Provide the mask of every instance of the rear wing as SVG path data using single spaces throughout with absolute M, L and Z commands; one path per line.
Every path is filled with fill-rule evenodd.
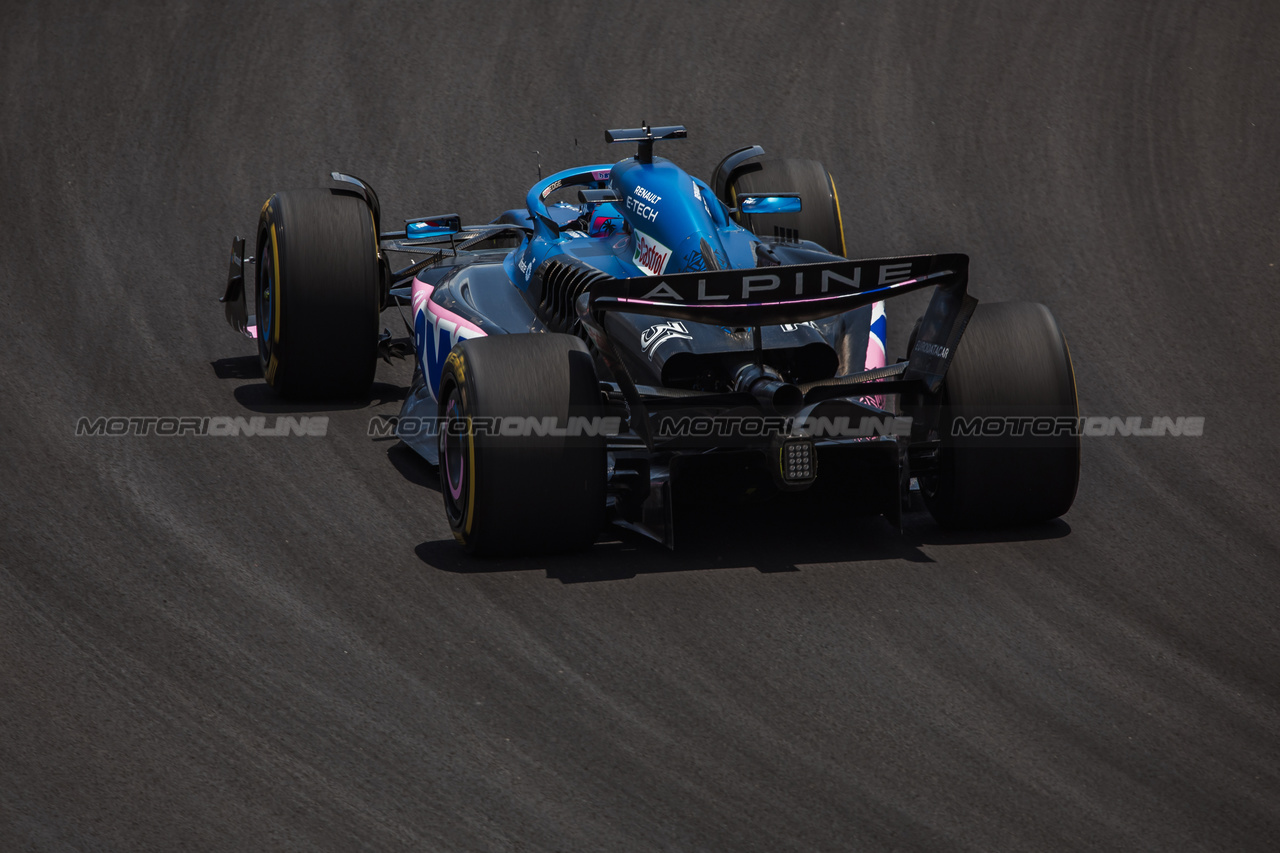
M 937 288 L 927 310 L 901 381 L 921 380 L 930 392 L 937 392 L 960 337 L 977 301 L 966 294 L 969 256 L 957 253 L 828 262 L 746 269 L 731 269 L 623 279 L 604 279 L 593 283 L 578 301 L 578 315 L 607 359 L 612 349 L 604 332 L 603 315 L 615 311 L 718 325 L 750 327 L 803 322 L 828 317 L 930 286 Z

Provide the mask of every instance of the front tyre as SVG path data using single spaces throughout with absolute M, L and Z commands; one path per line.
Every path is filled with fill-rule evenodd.
M 377 239 L 368 205 L 359 198 L 325 188 L 279 192 L 270 198 L 261 211 L 257 242 L 256 289 L 259 352 L 266 381 L 284 397 L 313 399 L 367 395 L 374 377 L 381 305 L 381 277 L 377 255 Z
M 605 520 L 606 440 L 601 427 L 602 406 L 592 358 L 580 338 L 559 334 L 526 334 L 465 339 L 452 349 L 443 368 L 440 389 L 439 468 L 445 511 L 454 535 L 471 553 L 483 555 L 561 551 L 589 546 Z
M 939 465 L 936 474 L 920 478 L 925 505 L 938 523 L 946 527 L 991 527 L 1043 522 L 1061 516 L 1070 509 L 1077 491 L 1080 465 L 1077 394 L 1069 350 L 1057 322 L 1046 306 L 1034 303 L 982 303 L 976 309 L 960 341 L 940 392 Z

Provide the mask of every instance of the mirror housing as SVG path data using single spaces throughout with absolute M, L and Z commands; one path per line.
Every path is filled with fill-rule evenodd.
M 803 208 L 799 193 L 748 193 L 737 195 L 738 208 L 735 210 L 740 214 L 752 215 L 763 214 L 797 213 Z
M 422 217 L 405 221 L 406 227 L 406 239 L 415 239 L 434 238 L 450 236 L 461 231 L 461 221 L 457 213 L 437 216 Z

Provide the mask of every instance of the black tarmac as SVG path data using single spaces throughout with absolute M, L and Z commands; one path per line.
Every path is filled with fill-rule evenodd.
M 829 4 L 174 4 L 4 3 L 0 19 L 0 850 L 1280 850 L 1280 525 L 1276 329 L 1280 327 L 1280 6 L 1271 2 L 956 2 Z M 519 205 L 537 174 L 626 155 L 603 144 L 605 127 L 684 122 L 691 136 L 664 151 L 704 178 L 724 153 L 743 144 L 824 162 L 838 181 L 850 253 L 861 257 L 957 250 L 972 256 L 971 292 L 980 299 L 1044 301 L 1067 332 L 1086 416 L 1205 417 L 1202 437 L 1086 437 L 1079 498 L 1065 519 L 1036 528 L 954 536 L 915 513 L 901 533 L 879 518 L 715 515 L 675 553 L 628 538 L 573 557 L 476 562 L 450 539 L 433 470 L 397 442 L 367 435 L 370 417 L 398 412 L 411 367 L 382 365 L 368 405 L 282 407 L 256 371 L 252 345 L 226 328 L 219 303 L 232 235 L 251 235 L 260 205 L 274 190 L 319 185 L 337 167 L 379 188 L 386 220 L 453 211 L 474 222 Z M 325 437 L 75 436 L 79 417 L 276 417 L 328 416 Z M 899 356 L 925 295 L 890 303 L 890 356 Z

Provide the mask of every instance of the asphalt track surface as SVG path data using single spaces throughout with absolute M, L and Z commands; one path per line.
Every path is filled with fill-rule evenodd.
M 1280 558 L 1275 444 L 1280 212 L 1280 8 L 1273 3 L 866 3 L 841 5 L 589 6 L 267 4 L 262 6 L 6 3 L 0 13 L 0 391 L 0 850 L 486 850 L 1280 850 Z M 704 177 L 723 153 L 744 143 L 822 160 L 837 177 L 851 254 L 968 251 L 976 297 L 1047 302 L 1070 337 L 1084 415 L 1205 416 L 1202 438 L 1086 438 L 1079 498 L 1065 519 L 1042 527 L 957 537 L 914 514 L 901 534 L 879 518 L 720 517 L 675 552 L 624 539 L 571 558 L 472 562 L 449 539 L 434 471 L 404 449 L 365 434 L 370 416 L 397 412 L 410 368 L 383 365 L 368 405 L 282 408 L 252 369 L 252 346 L 225 328 L 218 303 L 232 235 L 250 233 L 262 201 L 275 189 L 318 185 L 331 167 L 361 175 L 381 190 L 386 220 L 455 210 L 474 222 L 520 204 L 536 173 L 625 155 L 602 144 L 602 130 L 644 121 L 687 123 L 691 137 L 666 152 Z M 244 416 L 328 415 L 325 438 L 75 437 L 80 416 Z M 899 354 L 922 301 L 891 307 L 890 354 Z

